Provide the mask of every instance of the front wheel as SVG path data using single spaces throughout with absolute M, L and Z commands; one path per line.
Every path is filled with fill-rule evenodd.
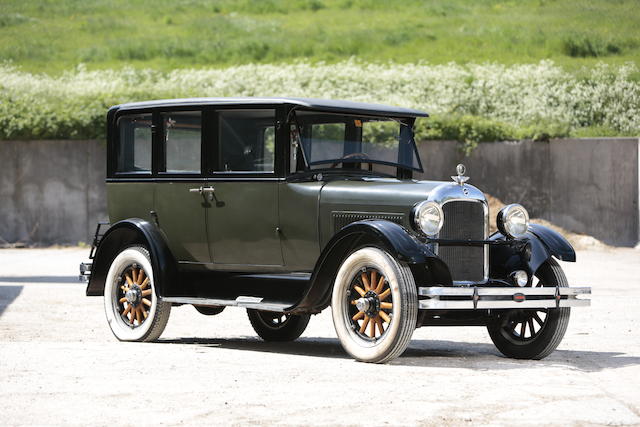
M 161 335 L 167 323 L 170 314 L 171 304 L 161 301 L 156 295 L 153 269 L 147 249 L 139 245 L 122 250 L 112 262 L 108 272 L 104 290 L 104 304 L 107 321 L 114 335 L 121 341 L 154 341 Z
M 297 315 L 285 313 L 263 311 L 251 309 L 247 309 L 247 313 L 251 324 L 256 333 L 265 341 L 274 341 L 278 342 L 293 341 L 299 337 L 304 331 L 310 319 L 310 315 L 306 314 Z
M 334 284 L 331 304 L 333 320 L 336 332 L 343 347 L 352 357 L 362 362 L 385 363 L 405 352 L 416 326 L 418 306 L 416 285 L 410 269 L 406 265 L 399 263 L 390 253 L 375 247 L 364 247 L 354 252 L 346 258 L 340 267 Z
M 517 309 L 505 311 L 496 316 L 491 323 L 487 326 L 490 337 L 497 348 L 505 356 L 518 359 L 543 359 L 555 350 L 563 338 L 567 328 L 570 316 L 570 308 L 535 309 Z M 567 280 L 561 268 L 554 259 L 550 259 L 538 269 L 531 285 L 535 287 L 539 286 L 550 287 L 568 287 Z

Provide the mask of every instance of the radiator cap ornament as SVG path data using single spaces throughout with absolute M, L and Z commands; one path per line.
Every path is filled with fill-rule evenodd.
M 466 171 L 466 167 L 462 164 L 458 164 L 456 167 L 457 176 L 451 176 L 454 182 L 455 182 L 459 185 L 463 186 L 469 179 L 469 177 L 465 176 L 464 175 Z

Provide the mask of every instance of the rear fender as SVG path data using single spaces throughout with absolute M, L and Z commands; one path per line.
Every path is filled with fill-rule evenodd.
M 92 271 L 86 291 L 86 296 L 98 296 L 103 295 L 107 274 L 110 266 L 115 257 L 125 248 L 134 245 L 142 245 L 149 250 L 152 266 L 154 270 L 154 285 L 156 296 L 161 298 L 165 286 L 176 277 L 176 262 L 169 249 L 162 233 L 150 222 L 137 218 L 132 218 L 115 223 L 106 231 L 97 248 L 93 262 Z

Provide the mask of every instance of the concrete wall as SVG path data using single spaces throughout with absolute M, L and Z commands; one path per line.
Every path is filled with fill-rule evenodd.
M 529 141 L 481 143 L 468 158 L 458 150 L 458 143 L 451 141 L 428 141 L 420 144 L 419 148 L 425 171 L 420 177 L 424 179 L 446 179 L 455 174 L 455 165 L 461 162 L 466 165 L 470 183 L 507 203 L 519 203 L 525 206 L 533 217 L 546 219 L 566 229 L 591 235 L 609 244 L 624 246 L 634 246 L 640 239 L 640 213 L 639 202 L 640 194 L 639 161 L 640 142 L 638 138 L 588 138 L 553 140 L 547 143 Z
M 51 244 L 76 244 L 81 241 L 90 242 L 96 221 L 106 219 L 106 203 L 104 179 L 106 174 L 105 153 L 105 144 L 94 141 L 63 140 L 59 141 L 0 141 L 0 244 L 17 242 Z
M 456 163 L 465 163 L 471 183 L 507 203 L 522 203 L 532 216 L 547 219 L 569 230 L 590 234 L 609 244 L 633 246 L 640 240 L 640 176 L 639 138 L 610 138 L 605 139 L 554 140 L 546 143 L 528 141 L 481 143 L 469 157 L 464 157 L 454 141 L 428 141 L 418 144 L 425 172 L 415 178 L 424 179 L 447 180 L 455 173 Z M 0 244 L 19 242 L 44 244 L 90 242 L 97 221 L 106 219 L 105 178 L 105 143 L 94 141 L 0 141 Z

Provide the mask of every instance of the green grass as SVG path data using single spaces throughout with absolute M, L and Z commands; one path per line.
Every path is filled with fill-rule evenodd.
M 145 0 L 133 1 L 113 0 L 3 0 L 0 9 L 0 61 L 9 61 L 27 71 L 57 74 L 83 62 L 91 69 L 119 68 L 125 65 L 158 69 L 221 67 L 238 64 L 292 62 L 297 60 L 337 62 L 353 56 L 367 62 L 389 61 L 404 63 L 423 61 L 436 64 L 453 61 L 461 63 L 490 61 L 508 64 L 537 62 L 542 59 L 551 59 L 566 69 L 574 70 L 603 61 L 614 65 L 640 59 L 640 32 L 638 28 L 639 0 L 524 0 L 520 1 L 406 0 Z

